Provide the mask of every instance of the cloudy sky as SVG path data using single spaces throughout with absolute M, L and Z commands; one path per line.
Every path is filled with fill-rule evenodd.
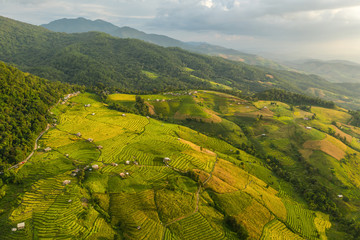
M 0 0 L 0 15 L 22 21 L 38 25 L 62 18 L 86 17 L 93 20 L 102 19 L 119 26 L 130 26 L 151 33 L 164 34 L 185 41 L 202 41 L 253 53 L 276 57 L 283 56 L 297 58 L 301 57 L 327 59 L 345 59 L 360 62 L 360 0 L 354 0 L 101 0 Z

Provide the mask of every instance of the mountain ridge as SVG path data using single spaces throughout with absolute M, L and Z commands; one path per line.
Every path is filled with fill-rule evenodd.
M 41 26 L 53 31 L 71 33 L 79 32 L 98 31 L 105 32 L 113 36 L 123 38 L 134 38 L 142 40 L 166 47 L 179 47 L 189 51 L 215 56 L 223 57 L 231 60 L 240 61 L 253 65 L 264 66 L 282 70 L 287 70 L 288 68 L 275 62 L 256 55 L 241 52 L 237 50 L 223 47 L 203 42 L 184 42 L 164 35 L 156 34 L 149 34 L 127 26 L 119 27 L 111 23 L 98 19 L 94 21 L 83 18 L 72 19 L 65 18 L 53 21 L 47 24 L 42 24 Z
M 292 68 L 302 71 L 314 74 L 321 76 L 331 82 L 338 83 L 360 83 L 360 65 L 359 63 L 343 60 L 328 60 L 309 59 L 305 60 L 295 61 L 283 63 Z

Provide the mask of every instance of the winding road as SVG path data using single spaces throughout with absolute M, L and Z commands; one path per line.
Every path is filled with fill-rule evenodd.
M 21 162 L 14 165 L 7 169 L 9 170 L 14 168 L 18 168 L 21 165 L 25 164 L 33 155 L 38 147 L 38 140 L 49 130 L 50 126 L 50 124 L 47 124 L 47 126 L 45 130 L 41 132 L 37 138 L 36 138 L 33 150 L 26 159 Z

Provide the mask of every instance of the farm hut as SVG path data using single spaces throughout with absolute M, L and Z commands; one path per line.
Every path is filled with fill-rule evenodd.
M 267 106 L 262 107 L 265 109 L 267 109 Z
M 111 165 L 116 167 L 117 165 L 118 167 L 118 164 L 113 162 L 112 164 L 111 162 Z
M 70 203 L 73 201 L 70 199 L 67 201 Z
M 92 138 L 88 138 L 87 141 L 89 142 L 93 142 L 93 139 Z
M 69 157 L 69 154 L 65 154 L 65 157 Z
M 343 195 L 339 194 L 341 195 L 337 195 L 339 199 L 340 198 L 343 198 Z
M 11 228 L 12 233 L 13 232 L 17 231 L 17 228 Z
M 126 174 L 122 172 L 118 175 L 120 175 L 120 177 L 125 178 L 126 176 Z
M 165 157 L 163 160 L 164 163 L 168 163 L 170 160 L 170 158 L 169 157 Z
M 43 150 L 46 152 L 48 152 L 52 150 L 50 147 L 48 147 Z
M 77 137 L 81 137 L 81 133 L 79 132 L 75 134 Z
M 72 172 L 70 175 L 73 177 L 75 177 L 77 174 L 78 173 Z
M 137 226 L 137 230 L 140 230 L 141 228 L 141 226 Z
M 24 229 L 25 227 L 25 222 L 20 222 L 22 223 L 18 223 L 17 226 L 18 229 Z
M 127 114 L 122 114 L 123 117 L 127 116 L 125 115 Z
M 71 180 L 64 180 L 62 184 L 65 185 L 67 185 L 71 183 Z
M 125 173 L 128 177 L 130 174 L 129 172 L 125 172 Z
M 195 91 L 194 90 L 194 94 L 197 94 L 199 92 Z
M 99 145 L 98 144 L 97 149 L 103 149 L 103 146 Z
M 88 107 L 92 106 L 90 105 L 92 104 L 86 104 L 83 106 Z
M 99 167 L 97 164 L 95 164 L 91 166 L 93 167 L 92 168 L 96 170 L 100 168 Z
M 161 99 L 156 99 L 157 102 L 161 101 L 159 100 Z
M 150 119 L 150 116 L 146 116 L 147 119 Z
M 131 162 L 127 160 L 125 163 L 127 165 L 131 164 L 129 163 Z
M 312 129 L 312 127 L 307 126 L 306 129 Z
M 94 116 L 96 114 L 94 113 L 90 114 Z
M 136 165 L 138 165 L 140 164 L 136 161 L 134 161 L 135 166 Z
M 262 134 L 260 135 L 262 136 L 266 136 L 266 134 L 264 133 Z

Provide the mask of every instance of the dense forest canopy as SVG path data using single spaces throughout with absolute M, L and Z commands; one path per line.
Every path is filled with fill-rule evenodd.
M 76 90 L 72 86 L 58 82 L 52 82 L 27 73 L 24 73 L 15 68 L 0 62 L 0 153 L 0 164 L 13 163 L 23 160 L 28 153 L 32 150 L 35 138 L 45 127 L 49 119 L 49 114 L 48 109 L 58 101 L 65 93 L 69 93 Z
M 334 108 L 335 106 L 334 102 L 330 101 L 323 100 L 319 98 L 310 97 L 305 95 L 290 92 L 279 89 L 273 89 L 265 91 L 256 94 L 255 96 L 260 99 L 263 100 L 270 100 L 279 101 L 295 105 L 305 105 L 320 106 L 328 108 Z

